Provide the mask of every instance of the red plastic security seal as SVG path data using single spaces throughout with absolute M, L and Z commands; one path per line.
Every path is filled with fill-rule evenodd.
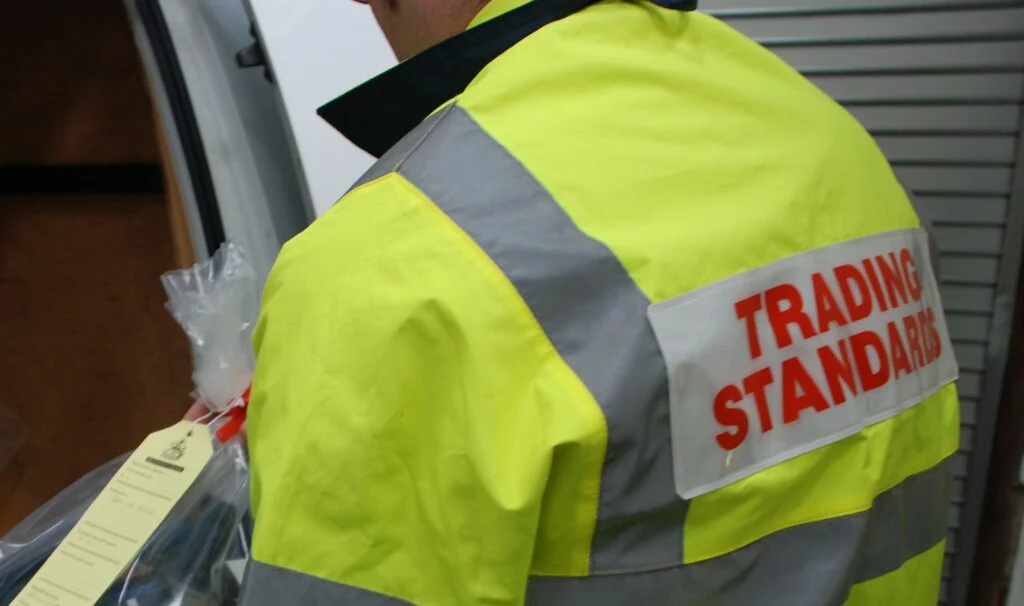
M 251 386 L 245 390 L 242 396 L 242 404 L 234 407 L 225 413 L 225 423 L 217 430 L 215 434 L 217 438 L 221 443 L 225 443 L 236 436 L 241 430 L 246 420 L 248 403 L 249 405 Z

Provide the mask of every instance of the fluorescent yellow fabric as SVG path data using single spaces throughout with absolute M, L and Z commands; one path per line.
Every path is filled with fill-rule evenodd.
M 585 232 L 607 244 L 654 303 L 796 253 L 876 233 L 920 225 L 891 169 L 867 132 L 839 106 L 776 57 L 712 17 L 696 13 L 679 13 L 640 3 L 605 1 L 573 18 L 557 22 L 489 65 L 459 99 L 463 107 L 543 183 Z M 875 496 L 912 474 L 934 466 L 956 449 L 959 423 L 955 388 L 951 386 L 919 406 L 844 441 L 781 464 L 692 502 L 685 530 L 685 562 L 696 562 L 726 553 L 780 529 L 864 510 Z
M 512 286 L 486 256 L 435 207 L 401 177 L 389 176 L 349 195 L 316 224 L 286 246 L 267 285 L 255 342 L 258 359 L 249 419 L 256 526 L 254 556 L 261 561 L 423 604 L 517 603 L 522 600 L 529 569 L 585 572 L 594 523 L 605 437 L 603 416 L 581 383 L 561 361 Z
M 945 540 L 922 554 L 906 562 L 899 569 L 874 580 L 854 586 L 846 602 L 846 606 L 876 606 L 890 604 L 904 606 L 934 606 L 939 602 L 942 564 L 945 546 Z

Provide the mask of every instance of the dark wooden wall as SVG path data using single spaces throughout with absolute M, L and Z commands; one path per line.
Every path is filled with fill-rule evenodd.
M 161 193 L 119 193 L 59 187 L 61 168 L 119 165 L 154 171 L 159 160 L 150 103 L 127 21 L 119 0 L 5 2 L 0 11 L 0 191 L 0 407 L 12 408 L 22 421 L 27 440 L 12 462 L 0 468 L 0 529 L 2 533 L 79 476 L 138 443 L 148 432 L 174 422 L 188 405 L 190 363 L 185 338 L 163 308 L 164 296 L 157 277 L 174 266 L 166 200 Z M 24 178 L 15 187 L 12 175 Z
M 157 163 L 157 150 L 145 85 L 133 41 L 120 0 L 33 0 L 22 2 L 5 2 L 0 10 L 0 149 L 0 164 Z

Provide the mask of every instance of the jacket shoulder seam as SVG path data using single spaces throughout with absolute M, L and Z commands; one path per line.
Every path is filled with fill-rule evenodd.
M 401 174 L 405 164 L 421 147 L 453 110 L 457 106 L 457 102 L 452 102 L 440 110 L 438 118 L 430 126 L 408 150 L 398 158 L 391 172 Z

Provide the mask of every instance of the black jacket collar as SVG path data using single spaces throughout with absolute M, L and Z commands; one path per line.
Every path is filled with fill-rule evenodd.
M 534 0 L 522 6 L 443 42 L 402 63 L 319 108 L 318 114 L 355 144 L 378 158 L 441 105 L 460 94 L 485 66 L 514 45 L 545 25 L 566 17 L 599 0 Z M 694 10 L 698 0 L 654 0 L 657 4 L 679 10 Z

